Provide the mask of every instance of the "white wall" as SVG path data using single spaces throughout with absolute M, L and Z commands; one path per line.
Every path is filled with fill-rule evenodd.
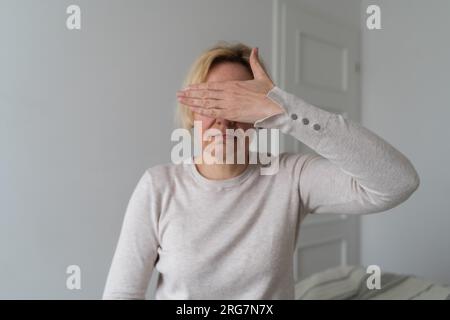
M 189 66 L 200 52 L 220 40 L 237 40 L 260 48 L 261 55 L 270 68 L 271 54 L 272 5 L 270 0 L 202 0 L 178 1 L 170 0 L 96 1 L 78 0 L 82 13 L 82 31 L 68 31 L 65 26 L 66 8 L 74 1 L 50 0 L 2 0 L 0 4 L 0 165 L 0 298 L 57 298 L 61 299 L 100 298 L 114 251 L 127 202 L 138 179 L 145 169 L 155 164 L 169 161 L 175 95 Z M 73 263 L 82 267 L 82 291 L 70 291 L 65 288 L 66 267 Z
M 318 13 L 334 21 L 338 21 L 340 24 L 344 24 L 356 28 L 360 29 L 360 8 L 361 0 L 295 0 L 299 3 L 304 7 L 315 13 Z
M 449 95 L 450 53 L 450 44 L 448 34 L 450 27 L 450 2 L 446 0 L 423 1 L 419 0 L 380 0 L 376 1 L 364 1 L 363 9 L 370 4 L 380 4 L 382 12 L 382 30 L 374 31 L 365 30 L 363 34 L 362 57 L 362 108 L 363 124 L 377 132 L 408 156 L 417 169 L 421 179 L 421 185 L 408 201 L 387 213 L 363 217 L 362 222 L 362 264 L 379 264 L 382 270 L 413 274 L 437 281 L 450 283 L 450 196 L 450 171 L 449 167 L 450 149 L 450 131 L 449 127 L 450 111 Z

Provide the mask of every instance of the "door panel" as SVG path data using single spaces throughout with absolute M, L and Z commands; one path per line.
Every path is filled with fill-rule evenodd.
M 278 86 L 314 105 L 331 112 L 342 114 L 346 119 L 360 120 L 359 105 L 359 35 L 358 30 L 303 7 L 296 0 L 277 0 L 274 5 L 274 28 L 273 75 Z M 359 218 L 355 216 L 318 214 L 307 216 L 303 222 L 294 259 L 294 276 L 297 282 L 313 273 L 338 265 L 355 264 L 359 263 Z M 283 151 L 307 153 L 315 153 L 311 148 L 284 134 L 280 146 Z

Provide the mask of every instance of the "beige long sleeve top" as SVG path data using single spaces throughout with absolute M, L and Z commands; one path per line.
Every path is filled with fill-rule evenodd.
M 202 176 L 192 162 L 159 165 L 146 170 L 135 188 L 128 205 L 103 295 L 103 299 L 144 299 L 152 271 L 156 269 L 159 273 L 155 299 L 294 299 L 293 255 L 299 234 L 301 221 L 308 214 L 366 214 L 386 211 L 405 201 L 419 187 L 419 176 L 410 161 L 399 151 L 374 133 L 357 123 L 314 106 L 275 86 L 267 96 L 280 105 L 286 112 L 256 121 L 254 125 L 261 128 L 277 128 L 301 141 L 318 153 L 282 153 L 279 157 L 278 173 L 271 175 L 261 175 L 257 164 L 251 164 L 238 176 L 225 180 L 210 180 Z

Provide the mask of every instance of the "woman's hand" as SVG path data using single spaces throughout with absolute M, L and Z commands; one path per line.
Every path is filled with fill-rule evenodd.
M 254 78 L 254 80 L 240 81 L 209 82 L 191 85 L 182 90 L 177 92 L 177 96 L 180 103 L 189 107 L 193 112 L 213 118 L 220 118 L 238 122 L 251 123 L 269 116 L 284 112 L 283 108 L 266 96 L 269 91 L 275 86 L 260 64 L 257 49 L 253 47 L 250 57 L 250 64 Z

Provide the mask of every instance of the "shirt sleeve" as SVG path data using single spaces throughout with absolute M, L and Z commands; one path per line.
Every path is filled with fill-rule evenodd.
M 144 299 L 152 273 L 155 262 L 157 258 L 157 249 L 159 244 L 157 234 L 157 217 L 151 205 L 151 176 L 147 169 L 139 181 L 129 201 L 124 218 L 119 238 L 107 279 L 103 295 L 103 300 L 120 299 Z
M 418 187 L 420 182 L 417 172 L 407 157 L 383 139 L 363 126 L 338 114 L 332 113 L 312 105 L 292 94 L 286 92 L 276 86 L 268 92 L 267 96 L 282 107 L 284 112 L 258 120 L 254 123 L 254 127 L 265 128 L 276 128 L 285 134 L 289 134 L 315 151 L 318 154 L 306 154 L 300 157 L 298 162 L 300 175 L 298 188 L 303 205 L 307 213 L 365 214 L 385 211 L 394 207 L 406 200 Z

